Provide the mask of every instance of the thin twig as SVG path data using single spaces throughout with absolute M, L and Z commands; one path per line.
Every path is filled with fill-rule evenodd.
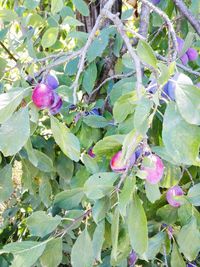
M 78 222 L 86 217 L 91 213 L 92 209 L 90 209 L 85 212 L 85 213 L 78 217 L 74 219 L 72 223 L 65 229 L 57 234 L 56 235 L 55 237 L 60 237 L 58 236 L 62 237 Z
M 16 62 L 18 62 L 17 58 L 15 58 L 15 57 L 10 51 L 3 43 L 4 42 L 0 41 L 0 44 L 2 47 L 7 53 L 10 57 L 12 59 Z
M 112 14 L 112 13 L 107 10 L 104 11 L 105 16 L 109 18 L 113 22 L 125 43 L 129 52 L 130 55 L 135 65 L 137 81 L 137 83 L 136 87 L 138 99 L 140 99 L 142 95 L 142 74 L 140 60 L 133 48 L 127 35 L 126 34 L 126 30 L 123 24 L 117 15 Z
M 176 63 L 177 67 L 178 67 L 186 71 L 187 72 L 200 77 L 200 73 L 191 69 L 192 68 L 189 68 L 179 63 Z M 163 62 L 167 62 L 167 59 L 161 55 L 156 53 L 156 57 L 160 60 L 165 61 Z
M 196 18 L 195 17 L 192 13 L 187 7 L 184 2 L 185 1 L 179 0 L 173 0 L 174 3 L 182 14 L 183 14 L 184 18 L 185 16 L 186 18 L 195 30 L 200 37 L 200 23 L 198 19 Z
M 124 74 L 120 74 L 114 75 L 110 77 L 109 77 L 102 82 L 98 87 L 94 89 L 88 99 L 88 101 L 89 103 L 93 95 L 101 89 L 101 87 L 109 81 L 115 79 L 119 79 L 126 78 L 132 76 L 135 72 L 136 71 L 131 71 L 131 72 Z
M 102 10 L 97 18 L 96 22 L 92 30 L 89 35 L 86 43 L 84 47 L 83 48 L 82 53 L 81 53 L 78 67 L 78 71 L 74 82 L 73 83 L 72 87 L 73 89 L 73 100 L 75 105 L 77 102 L 77 94 L 78 82 L 81 74 L 84 68 L 85 60 L 87 52 L 95 37 L 95 35 L 97 31 L 101 26 L 105 18 L 103 17 L 104 11 L 105 10 L 109 11 L 112 7 L 112 6 L 115 1 L 116 0 L 109 0 Z
M 174 52 L 172 58 L 173 61 L 175 61 L 177 56 L 178 50 L 178 45 L 176 37 L 176 34 L 171 21 L 167 15 L 167 14 L 157 7 L 151 3 L 147 0 L 141 0 L 142 2 L 143 3 L 147 5 L 149 7 L 155 12 L 162 17 L 164 21 L 165 21 L 168 28 L 169 33 L 170 32 L 174 47 Z

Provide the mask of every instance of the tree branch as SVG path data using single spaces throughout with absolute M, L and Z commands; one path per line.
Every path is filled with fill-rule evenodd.
M 2 47 L 7 53 L 10 57 L 12 59 L 16 62 L 18 62 L 17 58 L 15 58 L 15 57 L 10 51 L 3 43 L 4 42 L 0 41 L 0 44 Z
M 147 0 L 141 0 L 141 2 L 148 6 L 150 8 L 159 15 L 161 16 L 166 23 L 168 28 L 169 33 L 170 32 L 174 47 L 174 52 L 172 58 L 173 61 L 175 61 L 177 56 L 178 50 L 178 46 L 176 36 L 176 34 L 172 24 L 169 18 L 166 13 L 165 14 L 162 10 L 155 6 Z
M 126 34 L 126 30 L 123 24 L 117 15 L 112 14 L 110 11 L 106 10 L 104 10 L 104 12 L 105 16 L 109 18 L 113 22 L 125 43 L 129 52 L 130 55 L 135 65 L 137 79 L 137 83 L 136 87 L 138 99 L 140 99 L 142 95 L 141 89 L 142 85 L 142 74 L 140 61 L 132 46 L 128 37 Z
M 200 37 L 200 23 L 198 19 L 194 17 L 194 15 L 192 13 L 187 7 L 183 1 L 179 0 L 173 0 L 174 3 L 182 14 L 183 14 L 184 17 L 187 18 L 187 19 L 195 30 Z
M 73 96 L 74 104 L 78 103 L 77 102 L 77 94 L 78 82 L 81 74 L 84 68 L 85 60 L 87 52 L 95 37 L 96 32 L 100 27 L 105 18 L 103 16 L 104 10 L 105 10 L 109 11 L 112 7 L 113 3 L 114 5 L 115 0 L 109 0 L 105 5 L 97 19 L 95 24 L 92 30 L 84 47 L 83 47 L 79 62 L 78 71 L 74 82 L 72 86 L 73 90 Z

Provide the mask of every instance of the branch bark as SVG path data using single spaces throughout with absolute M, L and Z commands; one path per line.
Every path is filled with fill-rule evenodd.
M 199 36 L 200 36 L 200 21 L 196 18 L 195 17 L 182 0 L 173 0 L 174 3 L 179 10 L 183 15 L 188 20 Z
M 178 50 L 178 46 L 176 36 L 176 34 L 170 19 L 169 18 L 166 13 L 165 14 L 162 10 L 155 6 L 147 0 L 141 0 L 141 2 L 148 6 L 151 9 L 163 18 L 163 19 L 166 23 L 172 39 L 174 47 L 174 52 L 172 58 L 173 61 L 175 61 L 177 56 Z

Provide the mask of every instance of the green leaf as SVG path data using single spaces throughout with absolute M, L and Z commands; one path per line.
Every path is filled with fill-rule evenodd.
M 122 135 L 113 135 L 105 137 L 103 139 L 98 142 L 97 143 L 94 147 L 93 150 L 95 154 L 101 157 L 104 156 L 106 156 L 110 158 L 115 152 L 119 151 L 123 143 L 124 137 L 126 136 Z
M 200 89 L 197 87 L 190 84 L 186 84 L 183 79 L 180 78 L 177 83 L 176 86 L 175 92 L 176 100 L 177 105 L 181 115 L 187 122 L 191 124 L 195 124 L 199 125 L 200 123 L 200 108 L 198 99 L 200 98 Z M 186 75 L 181 74 L 181 78 L 183 75 L 183 77 Z
M 108 122 L 103 116 L 93 115 L 89 115 L 85 117 L 84 117 L 83 121 L 90 127 L 95 128 L 103 128 L 107 126 L 108 126 Z
M 159 232 L 159 233 L 155 235 L 149 239 L 148 247 L 148 251 L 146 252 L 146 256 L 148 260 L 153 260 L 160 251 L 162 247 L 163 242 L 164 243 L 166 236 L 164 232 Z
M 86 1 L 80 0 L 72 0 L 73 3 L 78 11 L 84 16 L 89 16 L 89 12 L 90 14 L 88 6 L 85 2 Z
M 159 189 L 159 185 L 157 184 L 151 184 L 147 182 L 146 181 L 145 186 L 146 195 L 148 199 L 151 203 L 153 203 L 161 197 L 161 194 Z
M 137 47 L 137 53 L 141 60 L 145 63 L 146 63 L 154 68 L 157 68 L 157 60 L 154 54 L 153 50 L 150 45 L 146 42 L 142 40 L 140 40 Z
M 82 26 L 83 24 L 83 23 L 76 19 L 70 16 L 69 16 L 65 17 L 65 18 L 62 24 L 65 25 L 73 26 L 77 27 L 78 26 Z M 71 34 L 70 36 L 72 36 Z
M 7 9 L 4 8 L 3 10 L 0 10 L 0 19 L 1 19 L 6 22 L 10 22 L 17 19 L 17 15 L 14 11 Z
M 171 164 L 166 162 L 165 165 L 165 171 L 164 176 L 160 182 L 161 186 L 165 188 L 169 188 L 178 184 L 181 177 L 181 168 L 177 166 L 175 166 Z
M 52 28 L 47 29 L 42 37 L 41 43 L 43 47 L 43 48 L 47 48 L 53 46 L 57 40 L 59 31 L 58 28 L 54 27 L 50 27 Z
M 64 6 L 63 0 L 51 0 L 51 13 L 54 14 L 55 14 L 61 11 L 61 10 Z
M 35 236 L 44 237 L 48 234 L 54 231 L 61 221 L 61 217 L 59 216 L 52 217 L 46 214 L 46 212 L 42 211 L 35 211 L 27 220 L 27 227 L 29 228 L 31 235 Z
M 40 260 L 42 267 L 52 267 L 59 266 L 62 260 L 62 238 L 57 238 L 55 239 L 51 239 L 46 245 L 46 247 L 41 257 L 40 256 Z
M 122 96 L 115 102 L 113 110 L 113 114 L 115 121 L 119 123 L 125 120 L 128 115 L 132 113 L 133 113 L 137 103 L 137 98 L 136 91 L 132 91 L 134 92 L 131 92 Z
M 8 199 L 12 193 L 13 191 L 12 174 L 12 167 L 11 165 L 7 165 L 1 169 L 0 172 L 0 202 L 2 202 Z
M 185 267 L 186 265 L 186 263 L 185 263 L 181 254 L 178 249 L 177 245 L 176 244 L 174 240 L 173 245 L 171 256 L 171 267 Z
M 82 188 L 74 188 L 76 189 L 66 190 L 60 193 L 55 196 L 54 205 L 56 207 L 63 208 L 61 209 L 69 210 L 78 207 L 83 197 L 84 193 Z
M 53 165 L 52 159 L 47 156 L 47 155 L 40 151 L 36 149 L 33 149 L 30 140 L 29 140 L 26 145 L 25 148 L 27 152 L 28 156 L 28 157 L 30 161 L 34 166 L 42 171 L 47 172 L 52 172 L 54 170 Z
M 131 78 L 126 78 L 122 79 L 113 85 L 115 86 L 112 87 L 112 91 L 110 92 L 110 96 L 111 104 L 114 104 L 117 100 L 121 96 L 131 92 L 135 89 L 135 77 L 129 77 Z
M 169 103 L 164 115 L 163 130 L 162 135 L 164 144 L 167 151 L 174 160 L 174 163 L 177 163 L 177 165 L 185 164 L 186 165 L 199 165 L 199 161 L 198 157 L 199 153 L 200 135 L 200 131 L 199 127 L 189 124 L 183 120 L 176 107 L 174 103 Z
M 101 34 L 101 35 L 95 38 L 88 50 L 87 54 L 87 58 L 89 62 L 90 62 L 94 61 L 97 57 L 101 56 L 104 51 L 106 48 L 108 44 L 109 40 L 108 34 Z
M 32 267 L 37 260 L 42 254 L 43 253 L 46 246 L 46 242 L 25 241 L 24 241 L 20 242 L 15 242 L 8 244 L 5 246 L 3 248 L 6 254 L 7 253 L 11 253 L 14 255 L 14 259 L 12 261 L 11 267 Z
M 56 170 L 60 177 L 61 177 L 66 180 L 70 180 L 72 178 L 74 170 L 74 164 L 72 160 L 71 160 L 62 153 L 61 152 L 57 158 L 56 163 Z
M 122 56 L 122 62 L 124 66 L 130 69 L 136 70 L 135 69 L 135 65 L 133 60 L 128 52 L 126 53 Z
M 130 201 L 132 200 L 133 194 L 135 187 L 135 178 L 133 177 L 128 176 L 126 179 L 123 187 L 120 194 L 119 195 L 119 210 L 122 216 L 126 216 L 126 213 L 127 207 Z
M 93 237 L 92 243 L 93 247 L 93 251 L 94 259 L 98 261 L 101 261 L 101 252 L 102 248 L 105 238 L 104 239 L 105 229 L 105 221 L 103 220 L 100 222 L 99 222 L 94 232 Z
M 52 201 L 51 199 L 52 193 L 52 189 L 51 185 L 49 181 L 49 179 L 42 179 L 42 182 L 40 183 L 39 190 L 39 195 L 41 199 L 41 200 L 47 208 L 51 205 Z
M 157 216 L 161 217 L 161 218 L 164 222 L 168 224 L 172 224 L 176 222 L 178 217 L 177 210 L 178 212 L 177 208 L 175 208 L 169 205 L 166 205 L 158 209 L 156 215 L 157 213 Z
M 13 113 L 21 102 L 22 100 L 27 94 L 31 90 L 27 89 L 24 90 L 21 88 L 18 89 L 9 91 L 8 93 L 0 94 L 0 124 L 1 124 L 9 118 L 10 118 Z
M 32 10 L 36 8 L 36 6 L 37 8 L 40 2 L 40 0 L 26 0 L 24 1 L 24 5 L 27 9 L 31 9 Z
M 91 93 L 92 89 L 93 90 L 97 76 L 97 69 L 96 62 L 95 64 L 94 62 L 90 64 L 84 72 L 83 77 L 83 87 L 87 93 Z
M 117 257 L 118 243 L 119 227 L 119 221 L 120 215 L 119 210 L 120 209 L 116 208 L 114 213 L 111 227 L 111 232 L 112 246 L 111 257 L 111 261 L 117 261 Z
M 187 197 L 188 196 L 190 202 L 195 206 L 200 206 L 200 183 L 199 183 L 195 185 L 189 189 L 188 193 Z
M 93 264 L 93 259 L 94 261 L 93 254 L 93 249 L 91 240 L 87 230 L 86 228 L 78 237 L 73 247 L 72 246 L 71 257 L 71 263 L 73 267 L 91 267 Z
M 82 157 L 82 161 L 84 164 L 87 170 L 92 174 L 99 172 L 99 167 L 95 159 L 86 154 L 83 154 Z
M 86 182 L 84 186 L 84 191 L 88 198 L 95 200 L 103 197 L 109 193 L 110 193 L 113 188 L 113 185 L 119 175 L 115 173 L 109 172 L 103 172 L 101 173 L 97 173 L 91 176 L 90 177 Z
M 92 209 L 92 212 L 93 218 L 96 224 L 97 224 L 106 217 L 106 213 L 107 213 L 110 207 L 110 199 L 108 197 L 104 197 L 100 199 L 95 201 L 94 205 Z
M 11 116 L 5 123 L 1 125 L 0 130 L 0 150 L 4 155 L 5 157 L 14 155 L 18 152 L 19 152 L 21 148 L 25 145 L 28 140 L 30 133 L 30 126 L 28 108 L 23 108 L 18 111 Z
M 190 261 L 194 260 L 197 256 L 200 250 L 200 233 L 198 228 L 197 225 L 196 219 L 193 217 L 190 222 L 190 223 L 182 227 L 181 231 L 179 232 L 178 237 L 177 239 L 180 250 L 189 261 Z
M 52 116 L 51 117 L 51 126 L 52 132 L 56 142 L 59 146 L 65 155 L 69 157 L 71 159 L 77 162 L 79 161 L 80 155 L 80 144 L 78 138 L 70 132 L 68 128 L 63 124 L 58 121 L 59 120 Z
M 149 117 L 153 104 L 151 100 L 147 98 L 143 97 L 142 97 L 139 102 L 137 106 L 136 107 L 134 115 L 134 128 L 138 130 L 137 131 L 143 135 L 145 135 L 148 130 L 149 126 Z
M 148 232 L 146 215 L 140 200 L 138 196 L 135 194 L 127 210 L 128 215 L 127 216 L 128 233 L 129 233 L 131 245 L 135 252 L 141 255 L 147 250 L 148 246 Z
M 3 58 L 0 57 L 0 79 L 4 76 L 5 72 L 5 69 L 7 65 L 7 61 Z

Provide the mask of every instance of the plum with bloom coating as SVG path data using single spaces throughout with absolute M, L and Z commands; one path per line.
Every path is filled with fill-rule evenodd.
M 54 90 L 55 89 L 59 86 L 59 82 L 56 76 L 52 74 L 48 74 L 46 78 L 46 84 Z
M 146 180 L 151 184 L 156 184 L 162 179 L 164 172 L 164 166 L 163 161 L 156 155 L 152 154 L 147 157 L 151 162 L 153 166 L 150 166 L 152 167 L 142 165 L 140 169 L 146 172 Z
M 56 93 L 54 93 L 54 101 L 49 110 L 49 112 L 53 115 L 58 114 L 62 106 L 63 102 L 60 96 Z
M 169 204 L 173 207 L 177 207 L 181 206 L 181 202 L 175 199 L 178 196 L 183 196 L 184 194 L 184 193 L 181 187 L 177 185 L 175 186 L 174 186 L 168 189 L 167 193 L 166 194 L 166 198 Z
M 135 251 L 133 250 L 132 249 L 129 255 L 128 261 L 128 265 L 129 267 L 133 267 L 135 264 L 137 260 L 137 255 Z
M 130 159 L 129 165 L 127 165 L 123 162 L 122 151 L 118 151 L 112 158 L 110 162 L 110 166 L 113 171 L 116 172 L 122 173 L 123 172 L 128 168 L 132 167 L 136 160 L 136 158 L 135 153 L 133 153 Z
M 152 3 L 156 5 L 160 3 L 161 0 L 152 0 Z
M 88 155 L 93 158 L 97 157 L 96 156 L 93 151 L 93 147 L 90 147 L 88 151 Z
M 54 102 L 54 93 L 50 87 L 48 85 L 44 84 L 37 84 L 33 91 L 32 98 L 33 102 L 39 109 L 43 109 L 50 108 L 51 106 Z

